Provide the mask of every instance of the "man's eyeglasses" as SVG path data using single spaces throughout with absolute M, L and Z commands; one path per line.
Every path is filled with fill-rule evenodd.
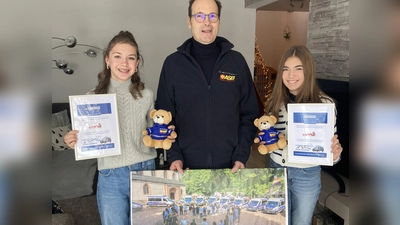
M 201 23 L 205 21 L 206 16 L 208 16 L 209 21 L 212 23 L 214 23 L 218 21 L 219 19 L 219 15 L 215 13 L 206 14 L 202 13 L 199 13 L 191 15 L 194 17 L 197 22 Z

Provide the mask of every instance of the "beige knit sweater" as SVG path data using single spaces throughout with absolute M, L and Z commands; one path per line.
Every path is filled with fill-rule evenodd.
M 149 89 L 145 89 L 141 92 L 143 97 L 135 100 L 129 91 L 129 87 L 132 81 L 119 82 L 112 79 L 110 85 L 108 92 L 110 94 L 115 93 L 117 98 L 117 106 L 118 110 L 121 151 L 121 155 L 98 158 L 98 169 L 101 170 L 122 167 L 153 159 L 157 156 L 156 150 L 145 146 L 142 140 L 143 136 L 141 132 L 148 127 L 152 126 L 153 122 L 149 117 L 149 113 L 154 107 L 154 97 L 153 92 Z M 93 89 L 87 93 L 89 94 L 93 94 Z

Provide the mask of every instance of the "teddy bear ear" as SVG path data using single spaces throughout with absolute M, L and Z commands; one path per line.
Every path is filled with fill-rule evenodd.
M 254 121 L 254 124 L 257 128 L 258 126 L 258 120 L 260 119 L 256 118 Z
M 171 112 L 167 111 L 169 112 L 167 112 L 169 117 L 169 121 L 172 121 L 172 116 Z
M 153 118 L 155 113 L 158 111 L 155 109 L 153 109 L 150 113 L 150 118 Z

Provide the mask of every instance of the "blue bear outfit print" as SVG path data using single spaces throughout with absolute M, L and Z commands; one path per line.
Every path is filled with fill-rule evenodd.
M 275 130 L 274 127 L 270 127 L 269 129 L 265 130 L 265 129 L 260 131 L 265 133 L 263 135 L 259 135 L 258 138 L 260 139 L 260 143 L 262 141 L 265 141 L 265 145 L 269 145 L 278 142 L 278 139 L 280 132 Z
M 168 125 L 164 124 L 155 124 L 153 127 L 149 128 L 146 129 L 151 138 L 155 140 L 163 140 L 167 138 L 172 132 L 172 130 L 170 129 L 168 129 Z

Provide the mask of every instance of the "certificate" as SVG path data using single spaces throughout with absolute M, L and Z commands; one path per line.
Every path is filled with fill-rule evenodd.
M 83 95 L 69 96 L 70 107 L 71 111 L 71 120 L 72 128 L 79 131 L 78 136 L 78 140 L 75 146 L 75 159 L 80 160 L 103 157 L 117 155 L 121 155 L 118 117 L 116 101 L 116 94 L 97 94 L 95 95 Z
M 334 103 L 313 103 L 301 104 L 295 103 L 297 104 L 288 104 L 288 150 L 288 161 L 295 163 L 315 164 L 324 165 L 333 165 L 333 155 L 331 152 L 331 147 L 332 143 L 331 140 L 334 135 L 334 131 L 335 107 Z

